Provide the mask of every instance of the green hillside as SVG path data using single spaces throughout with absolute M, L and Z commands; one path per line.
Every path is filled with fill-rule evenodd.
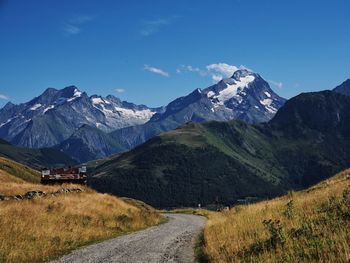
M 15 161 L 29 166 L 33 168 L 39 169 L 45 167 L 53 167 L 73 165 L 77 163 L 75 161 L 65 154 L 57 150 L 49 148 L 36 149 L 32 149 L 14 146 L 3 140 L 0 140 L 0 157 L 4 157 Z
M 345 168 L 350 166 L 350 98 L 330 91 L 302 94 L 290 100 L 281 109 L 270 123 L 253 126 L 239 121 L 225 122 L 190 123 L 179 129 L 159 135 L 131 151 L 109 159 L 96 167 L 94 176 L 89 182 L 97 190 L 140 199 L 157 207 L 195 206 L 199 203 L 206 205 L 215 203 L 230 204 L 246 198 L 260 199 L 275 196 L 286 192 L 290 189 L 299 189 L 307 187 L 328 177 Z
M 18 178 L 19 179 L 30 183 L 39 183 L 40 181 L 40 173 L 26 166 L 22 165 L 18 163 L 2 157 L 0 157 L 0 176 L 15 180 L 16 182 Z M 1 179 L 0 181 L 3 182 Z

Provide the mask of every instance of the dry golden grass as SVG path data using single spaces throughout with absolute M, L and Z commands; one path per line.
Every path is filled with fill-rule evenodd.
M 29 183 L 19 178 L 13 176 L 6 172 L 7 171 L 0 170 L 0 194 L 5 195 L 13 195 L 24 194 L 29 191 L 38 190 L 40 190 L 46 192 L 54 192 L 60 189 L 65 188 L 80 188 L 85 190 L 86 191 L 92 191 L 88 188 L 80 185 L 69 184 L 55 185 L 51 186 L 47 185 L 41 185 L 33 183 Z
M 105 194 L 99 194 L 85 187 L 86 192 L 62 194 L 58 196 L 49 196 L 31 200 L 15 201 L 0 201 L 0 262 L 43 262 L 67 253 L 72 250 L 84 245 L 120 235 L 128 232 L 142 229 L 161 222 L 164 218 L 152 208 L 141 202 L 128 199 L 125 200 Z M 56 186 L 44 186 L 36 184 L 28 183 L 11 175 L 5 171 L 0 170 L 0 194 L 23 194 L 27 191 L 34 190 L 53 192 L 63 187 L 81 188 L 81 186 L 74 185 Z M 21 168 L 20 164 L 15 164 Z
M 249 205 L 237 206 L 229 211 L 210 214 L 204 232 L 204 251 L 211 261 L 216 263 L 227 262 L 349 262 L 350 256 L 350 170 L 347 170 L 326 181 L 306 190 L 298 192 L 292 192 L 286 196 L 272 200 Z
M 32 169 L 27 166 L 23 165 L 11 160 L 1 157 L 0 158 L 0 172 L 1 172 L 6 175 L 11 175 L 26 182 L 37 183 L 41 182 L 40 181 L 40 173 L 37 171 Z

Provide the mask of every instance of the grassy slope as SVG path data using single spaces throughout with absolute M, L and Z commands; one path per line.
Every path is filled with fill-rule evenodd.
M 64 166 L 73 165 L 77 163 L 68 156 L 61 152 L 57 150 L 48 148 L 38 149 L 32 149 L 14 146 L 0 139 L 0 157 L 4 157 L 16 161 L 34 168 L 50 167 L 59 166 Z
M 273 120 L 266 124 L 250 125 L 238 121 L 224 122 L 190 123 L 181 128 L 160 135 L 152 139 L 130 151 L 111 158 L 97 165 L 95 175 L 90 182 L 92 186 L 98 190 L 143 200 L 157 207 L 192 206 L 212 204 L 216 202 L 230 204 L 247 197 L 265 198 L 285 193 L 291 189 L 302 189 L 321 181 L 350 166 L 350 98 L 330 91 L 301 94 L 291 99 L 280 109 Z
M 226 122 L 190 123 L 181 128 L 160 135 L 129 152 L 111 158 L 99 164 L 96 169 L 96 175 L 91 181 L 92 185 L 98 190 L 143 200 L 157 207 L 190 206 L 213 203 L 217 200 L 222 203 L 232 204 L 239 199 L 251 196 L 261 198 L 270 197 L 285 193 L 290 189 L 301 189 L 316 183 L 349 166 L 350 166 L 350 142 L 348 138 L 333 136 L 334 134 L 320 133 L 307 129 L 302 130 L 302 135 L 296 134 L 295 138 L 283 131 L 268 125 L 252 126 L 238 121 Z
M 84 193 L 63 194 L 56 197 L 46 197 L 37 199 L 20 201 L 1 201 L 0 206 L 0 262 L 39 262 L 46 261 L 67 253 L 78 247 L 157 224 L 161 222 L 162 218 L 154 209 L 143 203 L 135 200 L 123 199 L 104 194 L 97 193 L 86 187 Z M 78 187 L 75 185 L 53 186 L 43 186 L 35 183 L 37 179 L 37 173 L 31 169 L 9 160 L 0 159 L 0 194 L 12 195 L 24 193 L 31 190 L 40 190 L 51 192 L 63 187 L 67 188 Z
M 184 128 L 165 133 L 153 139 L 132 151 L 113 158 L 97 167 L 96 172 L 109 174 L 100 180 L 95 178 L 91 180 L 92 184 L 96 189 L 121 195 L 127 195 L 134 198 L 143 200 L 157 207 L 188 206 L 195 206 L 199 203 L 205 204 L 214 203 L 217 196 L 223 201 L 231 203 L 244 196 L 258 195 L 264 197 L 277 194 L 282 192 L 276 186 L 256 175 L 257 169 L 252 160 L 248 162 L 245 157 L 245 149 L 236 152 L 228 147 L 217 137 L 212 134 L 208 128 L 211 123 L 203 124 L 191 123 Z M 267 177 L 267 173 L 261 169 L 260 173 Z M 234 122 L 232 126 L 242 124 L 239 122 Z M 243 166 L 243 161 L 249 164 Z
M 40 173 L 37 171 L 28 167 L 29 166 L 22 165 L 14 161 L 1 157 L 0 158 L 0 172 L 2 172 L 2 174 L 7 174 L 7 175 L 15 177 L 19 179 L 23 182 L 38 183 L 40 182 Z
M 211 262 L 343 262 L 350 261 L 350 170 L 346 170 L 329 179 L 303 191 L 297 192 L 292 192 L 285 196 L 271 200 L 249 205 L 236 206 L 229 211 L 210 214 L 204 231 L 205 243 L 204 248 Z

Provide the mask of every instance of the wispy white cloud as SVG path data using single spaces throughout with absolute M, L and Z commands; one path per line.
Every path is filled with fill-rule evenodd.
M 80 33 L 81 31 L 82 30 L 78 27 L 70 24 L 65 24 L 64 27 L 64 31 L 66 34 L 67 35 L 75 35 Z
M 242 65 L 238 67 L 233 65 L 231 65 L 224 63 L 214 63 L 208 65 L 203 69 L 189 65 L 181 65 L 176 71 L 179 73 L 188 72 L 192 72 L 197 73 L 202 76 L 210 76 L 214 82 L 218 82 L 224 78 L 228 78 L 232 76 L 234 72 L 238 70 L 239 69 L 246 69 L 250 71 L 252 71 Z
M 64 34 L 67 36 L 77 35 L 77 34 L 81 33 L 82 29 L 83 26 L 87 23 L 95 19 L 95 16 L 89 15 L 74 15 L 65 21 L 63 27 Z
M 281 89 L 282 87 L 283 89 L 283 83 L 279 81 L 272 80 L 268 80 L 268 81 L 271 85 L 276 86 L 276 87 Z
M 118 93 L 124 93 L 125 91 L 125 89 L 121 88 L 117 88 L 114 90 Z
M 218 75 L 214 74 L 212 75 L 212 79 L 214 82 L 218 82 L 223 79 L 223 76 L 222 75 Z
M 170 75 L 169 73 L 159 68 L 153 67 L 149 65 L 144 65 L 144 68 L 143 69 L 152 73 L 160 75 L 164 77 L 169 77 Z
M 194 72 L 199 74 L 205 76 L 207 72 L 206 71 L 201 69 L 197 67 L 194 67 L 190 65 L 182 65 L 176 69 L 176 72 L 180 74 L 180 73 L 189 72 Z
M 3 100 L 9 100 L 9 97 L 3 94 L 0 94 L 0 99 Z
M 216 64 L 212 64 L 205 66 L 209 73 L 210 72 L 215 73 L 212 75 L 215 75 L 225 77 L 227 78 L 232 76 L 234 72 L 238 70 L 239 68 L 233 65 L 231 65 L 224 63 L 218 63 Z
M 152 35 L 160 31 L 164 28 L 170 24 L 176 19 L 180 16 L 172 16 L 170 17 L 164 18 L 160 18 L 152 20 L 144 21 L 142 24 L 142 28 L 140 31 L 141 36 L 147 37 Z

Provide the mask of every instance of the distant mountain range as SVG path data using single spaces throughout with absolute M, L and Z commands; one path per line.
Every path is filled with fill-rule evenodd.
M 180 128 L 162 134 L 128 152 L 110 158 L 98 164 L 90 184 L 99 191 L 140 199 L 157 207 L 197 206 L 198 202 L 205 205 L 217 202 L 229 204 L 235 203 L 240 199 L 253 197 L 259 199 L 272 197 L 286 192 L 291 189 L 300 189 L 316 183 L 350 166 L 350 97 L 334 91 L 323 91 L 321 92 L 303 93 L 287 101 L 272 120 L 266 123 L 252 125 L 241 121 L 194 123 L 187 124 Z
M 197 89 L 188 95 L 174 100 L 165 107 L 155 108 L 150 108 L 144 105 L 137 105 L 123 101 L 110 95 L 105 98 L 95 95 L 90 97 L 74 86 L 69 87 L 59 90 L 49 88 L 41 95 L 26 103 L 15 105 L 9 102 L 0 111 L 0 137 L 5 139 L 16 145 L 33 148 L 48 147 L 53 147 L 62 151 L 79 161 L 84 162 L 98 158 L 102 158 L 114 153 L 131 149 L 158 134 L 178 127 L 190 121 L 200 122 L 212 120 L 225 121 L 236 119 L 251 123 L 258 123 L 270 120 L 280 107 L 284 104 L 285 100 L 274 93 L 267 82 L 258 74 L 245 70 L 237 70 L 231 78 L 224 79 L 214 85 L 203 90 Z
M 112 137 L 126 143 L 125 147 L 130 149 L 142 143 L 163 131 L 174 129 L 190 121 L 201 122 L 213 120 L 220 121 L 227 121 L 235 119 L 244 121 L 251 124 L 269 121 L 275 115 L 277 111 L 284 103 L 285 99 L 280 97 L 271 89 L 269 85 L 260 75 L 244 69 L 235 71 L 231 78 L 223 79 L 216 84 L 203 90 L 197 89 L 188 95 L 177 99 L 167 105 L 165 112 L 155 114 L 146 124 L 124 128 L 111 133 Z
M 163 110 L 162 108 L 153 109 L 143 105 L 137 105 L 123 101 L 111 95 L 105 98 L 97 95 L 89 97 L 86 93 L 82 92 L 74 86 L 70 86 L 61 90 L 57 90 L 52 88 L 47 89 L 43 94 L 26 103 L 15 105 L 10 102 L 5 105 L 0 111 L 0 137 L 5 139 L 16 145 L 33 148 L 50 147 L 57 145 L 67 139 L 84 125 L 89 125 L 97 128 L 104 132 L 110 132 L 120 128 L 144 123 L 148 121 L 154 114 Z

